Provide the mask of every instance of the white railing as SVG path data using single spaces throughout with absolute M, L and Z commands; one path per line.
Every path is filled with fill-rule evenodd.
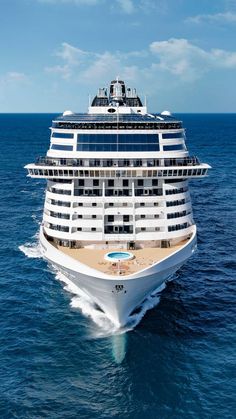
M 28 165 L 26 167 L 28 171 L 28 176 L 38 178 L 66 178 L 70 179 L 79 178 L 101 178 L 116 178 L 162 178 L 166 179 L 171 178 L 180 178 L 203 177 L 207 175 L 207 172 L 210 166 L 206 164 L 202 164 L 201 166 L 195 166 L 191 168 L 187 166 L 183 167 L 168 167 L 158 168 L 158 170 L 151 169 L 151 170 L 142 169 L 136 170 L 129 169 L 121 170 L 79 170 L 74 168 L 68 169 L 63 167 L 59 170 L 54 167 L 46 168 L 43 166 L 35 166 L 34 164 Z

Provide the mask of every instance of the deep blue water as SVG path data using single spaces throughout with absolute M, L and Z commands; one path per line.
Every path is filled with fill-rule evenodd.
M 26 256 L 37 256 L 37 234 L 42 214 L 44 182 L 27 178 L 23 166 L 46 152 L 49 140 L 49 127 L 53 115 L 23 114 L 0 115 L 1 165 L 1 189 L 0 212 L 1 240 L 0 277 L 0 418 L 60 418 L 64 419 L 75 418 L 176 418 L 236 418 L 235 391 L 235 348 L 236 328 L 235 323 L 236 305 L 235 282 L 235 158 L 236 114 L 208 115 L 181 115 L 187 128 L 188 148 L 202 160 L 214 166 L 208 178 L 191 182 L 191 192 L 195 217 L 198 227 L 198 251 L 184 266 L 162 292 L 159 304 L 148 312 L 136 328 L 122 335 L 103 334 L 102 329 L 88 317 L 82 315 L 80 309 L 70 306 L 72 296 L 55 277 L 41 258 Z

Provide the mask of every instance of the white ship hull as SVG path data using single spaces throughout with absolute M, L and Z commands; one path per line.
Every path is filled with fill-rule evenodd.
M 45 237 L 41 227 L 40 236 L 40 240 L 43 256 L 50 262 L 84 293 L 98 305 L 102 309 L 105 314 L 117 327 L 121 327 L 127 324 L 130 314 L 156 289 L 175 273 L 192 254 L 196 248 L 196 227 L 194 226 L 193 232 L 191 238 L 181 248 L 150 267 L 144 269 L 130 275 L 119 277 L 120 276 L 109 275 L 94 269 L 65 254 L 50 243 Z

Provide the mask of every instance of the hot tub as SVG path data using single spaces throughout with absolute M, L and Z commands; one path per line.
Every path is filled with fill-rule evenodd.
M 104 257 L 106 261 L 107 260 L 111 262 L 115 262 L 124 261 L 130 260 L 134 258 L 134 255 L 132 253 L 128 252 L 118 251 L 113 251 L 115 252 L 111 252 L 107 253 Z

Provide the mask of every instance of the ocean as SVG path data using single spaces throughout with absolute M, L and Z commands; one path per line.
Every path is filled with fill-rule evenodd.
M 0 114 L 1 176 L 0 224 L 1 228 L 0 293 L 0 419 L 35 419 L 130 418 L 135 419 L 236 418 L 235 386 L 236 337 L 235 248 L 236 239 L 235 234 L 235 164 L 236 114 L 189 114 L 179 115 L 187 129 L 187 145 L 191 155 L 197 155 L 202 161 L 213 165 L 209 177 L 201 180 L 192 180 L 190 184 L 194 215 L 198 228 L 198 250 L 158 294 L 147 302 L 133 327 L 119 334 L 89 302 L 82 299 L 71 285 L 61 281 L 66 279 L 52 271 L 41 257 L 38 244 L 38 234 L 43 208 L 45 181 L 27 178 L 24 165 L 45 154 L 49 144 L 49 128 L 54 114 Z

